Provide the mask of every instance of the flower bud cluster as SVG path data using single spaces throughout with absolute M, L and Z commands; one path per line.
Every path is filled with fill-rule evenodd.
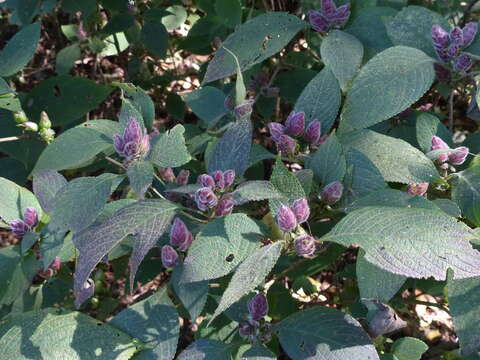
M 308 13 L 310 23 L 313 29 L 321 33 L 325 33 L 333 29 L 338 29 L 343 28 L 346 23 L 347 23 L 351 13 L 350 9 L 350 5 L 348 3 L 337 8 L 333 0 L 321 0 L 320 11 L 310 10 Z
M 233 185 L 235 178 L 235 170 L 220 171 L 218 170 L 210 174 L 203 174 L 198 177 L 197 183 L 203 186 L 194 193 L 194 200 L 198 209 L 202 211 L 207 211 L 211 209 L 215 209 L 214 214 L 216 216 L 224 216 L 229 214 L 233 211 L 234 203 L 233 198 L 229 193 L 225 194 L 224 192 Z
M 23 237 L 27 232 L 31 232 L 38 224 L 39 220 L 37 211 L 31 207 L 27 207 L 24 213 L 23 220 L 21 219 L 14 220 L 9 223 L 9 225 L 12 231 L 12 234 L 18 237 Z
M 343 186 L 340 182 L 336 181 L 333 182 L 328 184 L 321 190 L 319 197 L 320 196 L 321 201 L 328 205 L 333 205 L 338 202 L 341 198 L 343 194 L 344 187 Z
M 412 183 L 407 186 L 407 193 L 411 195 L 425 196 L 425 195 L 427 192 L 429 185 L 429 183 L 427 182 L 425 183 Z
M 453 152 L 446 152 L 439 155 L 436 160 L 437 164 L 439 164 L 440 168 L 445 169 L 449 169 L 449 164 L 454 165 L 460 165 L 464 163 L 469 153 L 469 148 L 463 146 L 455 148 Z M 441 138 L 437 136 L 433 136 L 431 142 L 431 151 L 447 149 L 451 149 Z
M 161 250 L 161 259 L 162 263 L 165 268 L 170 268 L 174 267 L 178 264 L 179 260 L 179 256 L 177 250 L 185 253 L 193 242 L 193 235 L 188 229 L 183 221 L 179 218 L 175 218 L 171 228 L 170 233 L 169 245 L 164 245 Z
M 41 277 L 45 279 L 47 279 L 53 277 L 56 271 L 57 272 L 61 267 L 61 261 L 59 257 L 55 257 L 55 258 L 52 262 L 48 267 L 47 269 L 41 269 L 37 274 Z
M 14 119 L 18 126 L 24 128 L 25 131 L 35 132 L 39 135 L 41 139 L 47 143 L 51 143 L 54 139 L 55 135 L 55 131 L 51 128 L 52 124 L 46 112 L 42 111 L 40 115 L 40 119 L 38 124 L 32 121 L 30 121 L 24 112 L 22 111 L 14 113 Z
M 440 25 L 432 25 L 432 43 L 440 61 L 445 64 L 452 65 L 454 70 L 457 72 L 464 73 L 470 70 L 473 64 L 472 58 L 466 54 L 462 54 L 462 50 L 468 47 L 474 40 L 478 30 L 478 26 L 476 22 L 469 22 L 464 28 L 456 27 L 449 32 L 445 31 Z
M 133 117 L 131 117 L 124 131 L 123 136 L 116 135 L 113 137 L 114 147 L 118 154 L 130 161 L 147 156 L 150 150 L 150 138 L 148 134 L 144 133 L 138 121 Z
M 253 343 L 259 342 L 262 343 L 270 342 L 271 338 L 272 327 L 270 323 L 266 322 L 264 318 L 268 312 L 268 303 L 266 297 L 260 293 L 253 297 L 247 304 L 249 316 L 247 320 L 239 323 L 239 335 Z
M 282 231 L 286 232 L 290 232 L 294 230 L 298 225 L 303 223 L 307 221 L 310 215 L 310 209 L 307 201 L 304 197 L 295 201 L 291 207 L 284 205 L 281 206 L 277 213 L 276 220 L 278 226 Z
M 173 182 L 180 186 L 184 186 L 188 184 L 190 175 L 190 171 L 188 170 L 181 170 L 176 177 L 175 175 L 172 168 L 160 168 L 159 173 L 160 178 L 164 181 L 167 182 Z

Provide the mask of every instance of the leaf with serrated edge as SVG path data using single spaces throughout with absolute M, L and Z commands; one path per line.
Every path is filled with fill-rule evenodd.
M 187 149 L 184 136 L 185 128 L 181 125 L 177 125 L 167 132 L 162 134 L 160 134 L 153 138 L 151 142 L 151 150 L 148 159 L 156 165 L 160 167 L 178 167 L 190 161 L 191 157 Z
M 33 178 L 33 189 L 34 193 L 38 200 L 42 208 L 46 212 L 50 214 L 53 209 L 55 196 L 60 189 L 68 183 L 64 176 L 60 174 L 56 171 L 48 169 L 43 169 L 36 173 Z
M 236 188 L 234 192 L 230 193 L 232 194 L 235 202 L 238 205 L 246 203 L 250 201 L 258 201 L 268 199 L 280 199 L 284 196 L 279 193 L 271 183 L 267 181 L 247 181 Z
M 444 213 L 437 210 L 413 208 L 375 207 L 365 207 L 351 213 L 343 218 L 322 240 L 336 242 L 346 246 L 356 243 L 366 251 L 365 259 L 376 266 L 393 273 L 415 278 L 425 278 L 432 277 L 438 280 L 445 280 L 447 268 L 453 268 L 457 279 L 480 276 L 480 252 L 473 249 L 469 241 L 475 237 L 469 227 Z
M 130 281 L 132 286 L 136 271 L 144 256 L 156 242 L 159 237 L 163 234 L 174 215 L 176 205 L 165 200 L 147 199 L 124 207 L 114 213 L 110 218 L 103 222 L 94 224 L 80 233 L 75 234 L 73 241 L 80 254 L 77 261 L 74 286 L 74 291 L 77 298 L 81 293 L 84 285 L 90 274 L 103 257 L 111 251 L 115 245 L 129 235 L 135 235 L 134 249 L 130 261 Z
M 230 307 L 234 303 L 253 290 L 264 280 L 276 263 L 281 253 L 282 247 L 281 241 L 273 244 L 265 246 L 258 250 L 239 265 L 222 297 L 218 306 L 209 322 L 210 323 L 220 314 Z
M 179 355 L 177 360 L 232 360 L 232 346 L 221 342 L 216 340 L 208 339 L 200 339 L 189 345 L 184 351 Z

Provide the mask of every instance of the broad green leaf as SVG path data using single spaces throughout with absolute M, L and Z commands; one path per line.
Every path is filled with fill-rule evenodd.
M 423 153 L 406 142 L 402 140 L 380 134 L 370 130 L 362 130 L 360 131 L 351 132 L 340 137 L 341 143 L 345 146 L 349 146 L 363 153 L 378 169 L 386 181 L 390 182 L 409 183 L 431 182 L 438 177 L 438 173 L 432 161 L 426 157 Z
M 140 87 L 134 85 L 130 83 L 120 83 L 116 82 L 112 84 L 122 89 L 123 95 L 123 99 L 129 100 L 129 102 L 141 115 L 145 125 L 149 129 L 151 129 L 155 118 L 155 107 L 153 102 L 150 96 Z M 127 123 L 125 122 L 121 124 L 122 129 L 126 127 Z
M 393 19 L 385 21 L 385 25 L 389 37 L 392 41 L 394 45 L 401 45 L 419 49 L 435 59 L 437 58 L 434 48 L 432 44 L 431 31 L 433 25 L 441 25 L 446 31 L 450 31 L 450 26 L 446 18 L 440 14 L 436 12 L 420 6 L 407 6 L 400 11 Z
M 187 149 L 184 136 L 185 128 L 181 125 L 177 125 L 170 130 L 154 137 L 151 142 L 151 150 L 148 159 L 159 167 L 171 167 L 173 168 L 181 166 L 190 161 L 191 157 Z
M 434 205 L 435 205 L 444 212 L 453 217 L 454 217 L 458 218 L 462 216 L 462 214 L 461 210 L 457 204 L 455 203 L 457 202 L 447 199 L 436 199 L 432 201 Z
M 261 345 L 255 345 L 257 346 L 253 346 L 246 351 L 242 354 L 241 360 L 272 360 L 277 359 L 276 355 L 272 353 L 269 349 Z
M 238 0 L 215 0 L 215 9 L 216 13 L 222 20 L 225 25 L 230 28 L 234 28 L 241 23 L 242 17 L 242 11 L 241 2 Z
M 80 254 L 77 263 L 75 276 L 74 291 L 77 298 L 77 305 L 81 305 L 78 299 L 82 299 L 85 292 L 84 284 L 95 267 L 118 243 L 129 235 L 135 235 L 134 249 L 130 259 L 130 282 L 132 287 L 136 271 L 143 258 L 154 245 L 166 229 L 173 217 L 177 206 L 165 200 L 147 199 L 126 206 L 118 210 L 109 218 L 102 222 L 94 224 L 80 233 L 74 234 L 74 243 Z
M 56 70 L 57 74 L 61 75 L 68 74 L 74 65 L 75 61 L 79 60 L 81 56 L 81 50 L 78 44 L 74 44 L 64 48 L 58 52 L 56 60 Z
M 373 58 L 363 67 L 358 75 L 354 80 L 347 94 L 347 98 L 342 114 L 343 125 L 351 129 L 363 129 L 396 115 L 417 101 L 431 86 L 435 78 L 435 73 L 433 67 L 433 59 L 421 51 L 416 49 L 403 46 L 395 46 L 380 53 Z
M 453 145 L 452 140 L 452 136 L 448 129 L 441 123 L 437 117 L 431 114 L 426 112 L 421 112 L 416 118 L 416 138 L 421 150 L 427 154 L 431 149 L 432 143 L 432 137 L 437 136 L 441 138 L 448 144 L 451 146 Z
M 199 118 L 207 122 L 209 128 L 214 127 L 217 123 L 227 112 L 224 104 L 225 98 L 225 94 L 217 88 L 209 86 L 207 86 L 200 89 L 181 95 L 183 99 L 186 103 Z
M 0 212 L 0 219 L 8 223 L 9 222 L 18 219 L 23 219 L 23 215 L 27 207 L 32 207 L 36 209 L 40 217 L 41 213 L 41 207 L 34 195 L 28 190 L 5 178 L 0 178 L 0 197 L 1 201 Z M 0 226 L 2 226 L 2 221 L 0 221 Z
M 117 33 L 123 32 L 127 30 L 134 25 L 135 20 L 134 16 L 130 13 L 122 13 L 111 16 L 107 24 L 101 29 L 101 32 L 106 35 L 111 35 Z
M 420 360 L 423 354 L 428 350 L 428 346 L 422 341 L 418 339 L 411 337 L 404 337 L 396 340 L 392 346 L 392 354 L 396 356 L 398 360 Z
M 276 212 L 283 204 L 291 206 L 295 200 L 307 197 L 301 183 L 298 179 L 293 173 L 289 171 L 283 163 L 280 158 L 277 158 L 276 164 L 274 166 L 271 177 L 270 181 L 274 186 L 284 197 L 280 200 L 273 199 L 269 201 L 269 202 L 272 213 L 276 214 Z
M 283 242 L 277 242 L 261 248 L 251 255 L 240 264 L 232 277 L 228 286 L 223 294 L 219 304 L 214 314 L 210 320 L 210 322 L 219 315 L 244 296 L 248 294 L 264 281 L 266 277 L 270 272 L 276 263 L 281 254 Z
M 307 167 L 313 171 L 315 179 L 323 186 L 335 181 L 342 182 L 346 172 L 346 161 L 342 146 L 335 135 L 328 137 L 327 141 L 321 145 L 319 149 L 314 152 L 308 160 Z
M 342 31 L 335 30 L 328 33 L 327 37 L 321 43 L 320 53 L 323 61 L 330 68 L 337 78 L 341 88 L 345 90 L 349 82 L 356 74 L 362 63 L 364 49 L 362 43 L 356 38 L 354 36 Z
M 184 262 L 184 273 L 183 278 L 185 282 L 194 282 L 218 278 L 228 274 L 259 248 L 261 244 L 259 240 L 262 232 L 258 224 L 244 214 L 230 214 L 225 217 L 217 218 L 204 227 L 190 247 L 188 254 Z
M 302 310 L 297 312 L 278 323 L 275 327 L 278 332 L 279 339 L 283 349 L 293 360 L 314 359 L 336 360 L 357 359 L 364 359 L 379 360 L 378 355 L 369 337 L 358 322 L 350 316 L 338 310 L 322 306 L 317 306 L 306 310 Z
M 127 168 L 127 173 L 130 185 L 139 198 L 143 199 L 146 192 L 152 183 L 154 175 L 154 169 L 151 163 L 147 161 L 138 161 L 132 165 Z
M 480 340 L 478 336 L 480 330 L 478 320 L 480 316 L 480 277 L 470 278 L 471 279 L 452 280 L 449 276 L 448 283 L 448 295 L 449 305 L 456 333 L 459 338 L 462 355 L 466 356 L 480 352 Z
M 54 200 L 57 193 L 63 186 L 67 184 L 65 177 L 54 170 L 46 169 L 42 169 L 36 173 L 33 177 L 33 189 L 34 193 L 38 200 L 42 208 L 46 213 L 51 214 L 54 206 Z
M 22 255 L 19 246 L 8 246 L 0 250 L 0 305 L 11 304 L 21 293 L 24 290 L 27 279 L 25 277 L 22 267 Z
M 164 25 L 160 22 L 150 21 L 145 23 L 143 27 L 141 32 L 141 36 L 142 42 L 152 55 L 162 58 L 165 58 L 166 56 L 168 45 L 168 33 Z
M 44 309 L 20 314 L 9 319 L 0 325 L 0 352 L 5 359 L 13 359 L 20 360 L 34 359 L 105 360 L 109 359 L 128 360 L 137 350 L 131 337 L 111 326 L 100 322 L 82 313 L 56 309 Z
M 206 339 L 200 339 L 189 345 L 186 349 L 181 352 L 177 359 L 180 360 L 232 360 L 232 350 L 233 350 L 231 346 L 216 340 Z
M 452 180 L 452 200 L 454 200 L 460 208 L 464 216 L 477 226 L 480 226 L 480 166 L 475 166 L 454 174 Z
M 388 302 L 398 291 L 400 289 L 407 279 L 405 276 L 398 275 L 384 270 L 372 264 L 365 260 L 365 254 L 362 249 L 361 252 L 357 259 L 356 268 L 356 274 L 361 298 L 366 299 L 376 299 L 383 303 Z
M 283 198 L 283 195 L 279 193 L 276 189 L 273 184 L 267 181 L 248 181 L 238 186 L 231 194 L 233 197 L 236 204 L 242 204 L 246 203 L 250 201 L 258 201 L 268 199 L 279 199 Z
M 43 81 L 29 92 L 24 104 L 32 104 L 24 109 L 30 117 L 35 119 L 39 117 L 41 111 L 46 111 L 54 125 L 67 124 L 80 118 L 90 111 L 98 107 L 99 104 L 104 101 L 111 92 L 113 88 L 100 85 L 86 78 L 75 77 L 68 75 L 53 77 Z
M 36 50 L 39 41 L 41 24 L 39 22 L 26 26 L 23 28 L 11 38 L 7 44 L 0 53 L 0 76 L 6 77 L 13 75 L 21 70 L 32 58 Z
M 173 5 L 165 9 L 168 14 L 161 19 L 162 23 L 168 31 L 172 31 L 181 26 L 186 20 L 188 15 L 186 10 L 183 6 L 179 5 Z
M 208 170 L 211 172 L 218 170 L 226 171 L 231 169 L 235 171 L 237 177 L 241 177 L 249 166 L 249 157 L 252 145 L 252 124 L 250 118 L 246 117 L 239 120 L 235 123 L 227 130 L 216 144 L 211 157 L 208 163 Z
M 59 189 L 54 198 L 52 206 L 50 227 L 53 231 L 70 230 L 77 232 L 82 230 L 93 223 L 103 209 L 109 196 L 124 178 L 120 175 L 106 173 L 96 177 L 82 177 L 74 179 Z
M 296 34 L 305 27 L 305 23 L 297 17 L 286 13 L 276 12 L 271 12 L 256 17 L 239 26 L 235 32 L 227 37 L 223 44 L 228 49 L 238 56 L 242 72 L 270 57 L 283 49 Z M 227 77 L 236 73 L 236 64 L 233 58 L 221 47 L 216 53 L 214 58 L 209 63 L 206 74 L 203 80 L 203 84 Z
M 0 158 L 0 176 L 16 183 L 20 185 L 25 185 L 29 173 L 23 164 L 19 161 L 15 159 L 8 157 Z
M 66 238 L 66 229 L 57 229 L 50 225 L 52 223 L 48 223 L 46 228 L 42 229 L 42 240 L 40 244 L 40 252 L 41 250 L 43 268 L 47 269 L 52 262 L 60 253 L 64 247 Z M 70 239 L 69 240 L 71 243 L 71 236 L 73 235 L 68 235 Z
M 147 360 L 148 359 L 171 360 L 175 357 L 179 335 L 179 327 L 178 314 L 173 304 L 169 298 L 166 286 L 149 297 L 125 309 L 115 316 L 109 323 L 115 327 L 142 341 L 148 348 L 140 352 L 135 358 Z
M 415 278 L 425 278 L 432 277 L 438 280 L 445 280 L 447 268 L 453 268 L 457 279 L 480 276 L 480 252 L 473 249 L 469 242 L 474 236 L 471 229 L 463 223 L 438 210 L 415 208 L 398 208 L 383 206 L 385 207 L 365 207 L 348 214 L 322 239 L 326 241 L 333 241 L 346 246 L 356 243 L 366 251 L 365 259 L 376 266 L 393 273 Z
M 305 112 L 305 118 L 307 123 L 316 120 L 321 121 L 322 127 L 322 134 L 327 134 L 333 125 L 339 111 L 341 102 L 341 90 L 337 79 L 329 67 L 326 67 L 314 77 L 303 90 L 295 104 L 295 111 L 299 112 L 301 111 Z

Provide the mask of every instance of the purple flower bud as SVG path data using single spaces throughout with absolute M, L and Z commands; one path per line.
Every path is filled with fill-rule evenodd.
M 453 28 L 450 33 L 450 38 L 452 42 L 460 47 L 462 47 L 464 42 L 463 35 L 463 30 L 458 27 Z
M 324 16 L 328 18 L 329 16 L 333 16 L 335 13 L 337 9 L 335 3 L 332 1 L 334 0 L 321 0 L 321 11 Z
M 448 48 L 447 53 L 450 58 L 454 58 L 458 56 L 460 52 L 460 49 L 458 45 L 454 44 L 453 44 Z
M 38 275 L 43 278 L 47 279 L 52 277 L 53 276 L 55 271 L 58 271 L 61 267 L 61 261 L 59 257 L 55 257 L 55 258 L 52 262 L 47 269 L 38 271 Z
M 231 186 L 234 183 L 235 179 L 235 171 L 233 170 L 228 170 L 224 172 L 224 180 L 225 188 L 227 188 Z
M 161 250 L 161 259 L 162 263 L 165 268 L 170 268 L 175 267 L 178 263 L 178 258 L 179 258 L 178 254 L 174 248 L 169 245 L 164 245 Z
M 224 107 L 228 110 L 230 111 L 234 109 L 235 108 L 235 104 L 232 96 L 231 95 L 227 95 L 224 101 Z
M 415 195 L 424 196 L 428 190 L 429 184 L 428 182 L 424 183 L 412 183 L 407 186 L 407 193 L 411 195 Z
M 305 129 L 305 113 L 303 112 L 296 112 L 292 111 L 289 115 L 287 119 L 285 124 L 286 132 L 290 135 L 295 136 L 299 136 L 303 134 Z
M 214 189 L 215 187 L 215 181 L 212 176 L 211 176 L 207 174 L 203 174 L 198 177 L 197 182 L 198 183 L 205 187 L 208 187 Z
M 194 198 L 197 206 L 201 211 L 205 211 L 209 208 L 217 207 L 218 201 L 217 197 L 210 187 L 204 187 L 200 189 L 198 189 L 195 193 Z
M 312 236 L 306 235 L 302 235 L 295 240 L 295 250 L 298 256 L 310 256 L 314 254 L 316 249 L 316 245 L 315 240 Z
M 184 186 L 188 184 L 190 173 L 190 171 L 186 170 L 181 170 L 178 175 L 176 179 L 176 183 L 181 186 Z
M 142 130 L 137 120 L 132 117 L 129 122 L 124 132 L 122 137 L 118 136 L 113 136 L 114 147 L 117 152 L 120 156 L 125 157 L 128 161 L 138 157 L 143 157 L 147 155 L 150 150 L 150 140 L 147 134 L 143 135 Z
M 448 52 L 448 49 L 443 48 L 441 49 L 435 49 L 435 50 L 440 61 L 444 63 L 448 63 L 449 62 L 451 58 Z
M 449 69 L 438 63 L 434 63 L 434 68 L 436 75 L 437 79 L 441 82 L 449 82 L 451 79 L 451 73 Z
M 239 333 L 241 337 L 245 338 L 249 338 L 255 335 L 255 327 L 253 326 L 248 322 L 243 322 L 239 323 Z
M 285 129 L 284 125 L 281 124 L 276 122 L 270 122 L 268 125 L 269 130 L 271 134 L 273 141 L 278 142 L 280 137 L 285 134 Z
M 449 149 L 449 147 L 441 138 L 437 136 L 433 136 L 431 141 L 432 145 L 431 147 L 431 151 L 445 149 Z M 438 163 L 443 163 L 447 161 L 448 159 L 448 153 L 443 153 L 436 159 Z
M 27 207 L 24 213 L 24 221 L 28 227 L 29 226 L 32 230 L 38 223 L 38 215 L 36 209 L 35 209 L 31 207 Z
M 322 32 L 327 32 L 330 28 L 330 26 L 328 22 L 320 12 L 313 10 L 308 11 L 309 21 L 312 27 L 315 31 Z
M 334 181 L 323 188 L 320 194 L 321 200 L 327 204 L 332 205 L 338 202 L 341 198 L 343 194 L 343 186 L 340 182 L 336 181 Z
M 471 45 L 475 38 L 478 30 L 478 24 L 475 22 L 470 22 L 465 25 L 465 26 L 462 31 L 463 33 L 463 47 L 465 48 Z
M 186 251 L 191 244 L 193 240 L 193 236 L 188 230 L 186 226 L 182 220 L 177 217 L 174 222 L 170 231 L 170 244 L 175 247 L 176 247 L 181 251 Z
M 26 233 L 31 231 L 31 228 L 22 220 L 14 220 L 9 223 L 10 229 L 11 227 L 12 234 L 18 237 L 23 237 Z
M 350 16 L 350 4 L 346 4 L 344 5 L 339 7 L 336 11 L 334 15 L 329 17 L 328 19 L 336 28 L 340 28 L 344 26 L 347 23 Z
M 295 152 L 296 147 L 297 143 L 294 139 L 287 135 L 283 135 L 279 137 L 278 142 L 276 142 L 277 146 L 277 150 L 283 154 L 283 155 L 287 155 L 294 154 Z
M 302 198 L 295 201 L 292 206 L 292 210 L 295 215 L 298 224 L 301 224 L 308 220 L 310 213 L 310 209 L 308 203 L 308 201 L 304 198 Z
M 174 182 L 175 180 L 175 176 L 173 171 L 172 168 L 160 168 L 159 171 L 160 178 L 164 181 L 170 182 Z
M 450 37 L 448 32 L 444 30 L 441 26 L 437 25 L 433 25 L 432 28 L 432 41 L 434 46 L 439 48 L 443 48 L 447 47 L 450 43 Z
M 257 294 L 257 295 L 253 297 L 250 301 L 248 301 L 247 305 L 249 313 L 251 319 L 255 321 L 259 321 L 260 320 L 266 316 L 268 312 L 268 303 L 266 297 L 262 294 Z
M 277 214 L 277 224 L 281 230 L 285 232 L 289 232 L 293 230 L 297 225 L 297 222 L 296 217 L 294 213 L 288 206 L 282 205 L 278 211 Z
M 307 127 L 305 131 L 304 138 L 307 142 L 314 146 L 317 146 L 321 136 L 321 122 L 317 120 L 313 120 L 315 121 L 310 122 Z
M 452 165 L 460 165 L 464 163 L 469 153 L 469 148 L 462 146 L 463 147 L 458 147 L 453 150 L 457 150 L 455 152 L 449 153 L 448 157 L 449 161 Z
M 80 22 L 78 27 L 77 34 L 78 39 L 82 40 L 86 38 L 87 38 L 88 35 L 84 28 L 83 23 L 84 22 Z
M 457 57 L 454 61 L 454 69 L 458 72 L 464 73 L 469 71 L 473 65 L 473 62 L 469 55 L 464 54 Z
M 137 120 L 133 117 L 131 117 L 124 131 L 123 138 L 124 142 L 127 143 L 131 142 L 135 143 L 139 143 L 142 139 L 142 130 Z
M 52 270 L 58 271 L 61 267 L 61 259 L 59 257 L 55 257 L 55 258 L 49 266 L 49 268 L 54 269 Z
M 222 190 L 225 188 L 224 175 L 222 171 L 218 170 L 210 174 L 215 182 L 215 187 L 218 189 Z
M 234 108 L 234 111 L 236 118 L 242 118 L 252 113 L 253 109 L 254 100 L 252 99 L 248 99 L 243 103 L 239 105 Z
M 221 199 L 218 204 L 217 208 L 215 212 L 215 216 L 219 216 L 218 217 L 227 215 L 231 213 L 232 213 L 234 206 L 234 202 L 233 200 L 229 198 L 224 198 L 226 199 Z

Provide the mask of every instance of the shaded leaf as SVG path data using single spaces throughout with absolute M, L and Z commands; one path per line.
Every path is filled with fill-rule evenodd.
M 214 127 L 217 123 L 227 112 L 224 104 L 225 98 L 225 94 L 217 88 L 209 86 L 207 86 L 200 89 L 181 95 L 183 99 L 186 103 L 199 118 L 207 122 L 209 128 Z
M 35 196 L 27 189 L 19 186 L 15 183 L 4 178 L 0 178 L 0 198 L 2 199 L 2 203 L 0 207 L 0 218 L 8 223 L 9 222 L 18 219 L 22 219 L 25 211 L 27 207 L 32 207 L 36 209 L 40 218 L 41 212 L 41 208 Z
M 165 59 L 168 46 L 168 33 L 164 25 L 160 22 L 153 21 L 149 21 L 144 24 L 141 32 L 141 36 L 142 42 L 152 55 Z
M 63 175 L 54 170 L 47 169 L 43 169 L 35 173 L 33 177 L 33 190 L 42 208 L 46 213 L 51 214 L 54 206 L 54 200 L 57 193 L 63 186 L 67 184 L 67 181 Z
M 231 346 L 216 340 L 206 339 L 200 339 L 189 345 L 179 356 L 177 360 L 232 360 L 232 348 Z
M 392 346 L 392 353 L 400 360 L 420 360 L 422 356 L 428 349 L 428 345 L 422 341 L 418 339 L 411 337 L 402 337 L 404 338 L 397 339 Z
M 416 121 L 416 133 L 417 141 L 420 147 L 423 152 L 427 153 L 431 150 L 432 144 L 432 137 L 435 136 L 442 138 L 445 142 L 451 146 L 453 145 L 452 140 L 452 136 L 448 129 L 441 123 L 437 117 L 429 113 L 423 112 L 417 116 Z
M 255 345 L 257 346 L 253 346 L 242 354 L 241 360 L 273 360 L 277 358 L 269 349 L 261 345 Z
M 75 64 L 75 61 L 79 60 L 81 56 L 81 50 L 78 44 L 74 44 L 61 49 L 58 53 L 56 59 L 56 70 L 57 74 L 61 75 L 68 74 L 72 68 Z
M 463 215 L 469 219 L 473 223 L 478 226 L 480 226 L 480 166 L 474 166 L 463 171 L 453 174 L 452 181 L 452 200 L 454 200 L 460 208 Z
M 308 160 L 307 167 L 313 171 L 315 179 L 324 186 L 332 182 L 337 181 L 342 182 L 346 172 L 346 161 L 342 146 L 335 135 L 333 135 L 328 138 L 326 142 L 321 145 L 319 149 L 314 152 Z
M 154 169 L 151 163 L 146 161 L 138 161 L 131 166 L 127 167 L 127 174 L 132 188 L 139 198 L 143 200 L 145 193 L 152 183 L 154 174 Z
M 129 104 L 131 105 L 140 113 L 146 127 L 149 129 L 152 127 L 155 117 L 155 107 L 153 102 L 149 95 L 139 86 L 135 86 L 130 83 L 120 83 L 116 82 L 112 85 L 118 86 L 123 92 L 123 100 L 128 100 Z M 126 127 L 127 123 L 126 121 L 121 124 L 122 129 Z
M 190 161 L 191 157 L 187 149 L 184 136 L 185 128 L 181 125 L 176 125 L 175 127 L 168 131 L 154 137 L 151 142 L 151 150 L 148 159 L 159 167 L 171 167 L 173 168 L 181 166 Z

